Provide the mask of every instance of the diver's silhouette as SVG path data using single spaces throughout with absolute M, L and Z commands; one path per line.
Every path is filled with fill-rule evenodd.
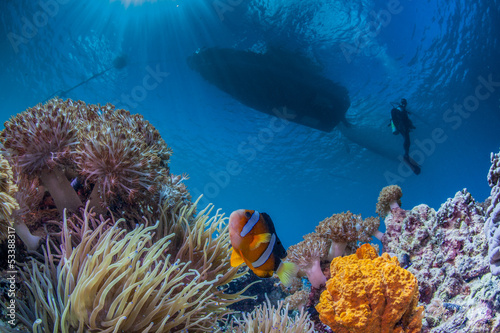
M 408 115 L 409 113 L 406 109 L 407 104 L 407 100 L 403 98 L 397 106 L 392 108 L 391 113 L 391 121 L 390 125 L 392 129 L 394 135 L 401 134 L 404 139 L 403 147 L 405 152 L 404 156 L 404 160 L 417 176 L 420 172 L 420 166 L 409 156 L 410 140 L 410 131 L 416 128 L 415 127 L 410 119 Z

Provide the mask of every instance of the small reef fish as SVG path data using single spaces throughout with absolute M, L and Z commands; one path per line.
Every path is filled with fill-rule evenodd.
M 260 213 L 254 210 L 247 210 L 242 209 L 234 211 L 230 216 L 229 221 L 229 228 L 230 238 L 233 249 L 230 261 L 232 267 L 236 267 L 244 263 L 258 276 L 264 278 L 271 277 L 275 271 L 281 282 L 286 286 L 290 285 L 293 277 L 297 274 L 298 266 L 293 263 L 281 261 L 286 255 L 286 251 L 281 242 L 276 234 L 274 225 L 269 215 L 265 213 Z

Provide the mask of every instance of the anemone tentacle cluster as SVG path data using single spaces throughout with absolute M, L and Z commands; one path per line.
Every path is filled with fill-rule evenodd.
M 13 227 L 13 223 L 12 214 L 15 210 L 19 209 L 19 205 L 15 198 L 15 195 L 17 191 L 17 187 L 13 181 L 13 175 L 12 170 L 10 166 L 3 156 L 0 155 L 0 242 L 4 241 L 8 237 L 9 231 L 9 227 Z
M 34 325 L 43 331 L 63 332 L 112 331 L 122 330 L 129 332 L 165 332 L 186 330 L 190 332 L 208 332 L 218 320 L 223 321 L 230 311 L 227 306 L 245 298 L 241 294 L 244 290 L 231 294 L 223 293 L 224 285 L 246 273 L 238 271 L 229 265 L 229 240 L 227 224 L 222 215 L 208 216 L 210 209 L 205 209 L 194 218 L 194 227 L 189 234 L 187 247 L 206 248 L 205 260 L 187 261 L 174 257 L 178 249 L 172 248 L 173 240 L 179 235 L 171 234 L 155 241 L 153 236 L 160 222 L 153 225 L 141 224 L 131 231 L 123 228 L 124 220 L 113 221 L 97 221 L 95 214 L 86 209 L 81 219 L 74 215 L 70 218 L 64 217 L 59 253 L 53 252 L 51 246 L 45 247 L 46 252 L 44 263 L 32 258 L 24 267 L 23 274 L 28 298 L 21 303 L 21 320 L 30 327 Z M 207 232 L 206 228 L 209 223 L 212 231 L 218 231 L 218 236 Z M 72 238 L 76 235 L 79 240 L 75 247 Z M 187 217 L 188 211 L 184 209 L 180 216 Z M 54 301 L 47 304 L 47 298 Z
M 231 324 L 229 328 L 229 332 L 238 333 L 260 332 L 264 333 L 281 332 L 294 333 L 311 333 L 316 332 L 314 324 L 310 319 L 309 314 L 302 309 L 293 317 L 288 316 L 289 305 L 280 300 L 276 306 L 272 306 L 268 298 L 266 302 L 259 306 L 250 313 L 244 313 L 241 319 L 235 319 Z

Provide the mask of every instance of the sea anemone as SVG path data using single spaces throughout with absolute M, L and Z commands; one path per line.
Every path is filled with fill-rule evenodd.
M 213 282 L 211 293 L 221 299 L 233 296 L 223 294 L 220 287 L 241 276 L 245 275 L 248 270 L 238 273 L 239 267 L 232 267 L 229 263 L 232 250 L 229 235 L 229 228 L 226 217 L 218 209 L 213 216 L 210 216 L 214 206 L 210 204 L 198 213 L 196 215 L 196 209 L 201 195 L 195 203 L 188 205 L 185 204 L 181 206 L 178 213 L 174 214 L 174 218 L 170 221 L 170 214 L 163 214 L 160 216 L 158 229 L 163 229 L 171 232 L 163 232 L 166 234 L 173 234 L 176 236 L 171 239 L 172 246 L 166 251 L 171 254 L 173 259 L 182 262 L 189 262 L 190 269 L 198 271 L 202 279 L 209 280 Z M 168 230 L 168 226 L 177 226 Z M 159 230 L 159 234 L 163 233 Z
M 244 313 L 241 319 L 234 319 L 229 327 L 229 331 L 233 333 L 267 333 L 276 332 L 299 333 L 311 333 L 315 332 L 314 328 L 314 324 L 310 319 L 309 314 L 302 309 L 293 317 L 288 317 L 289 307 L 288 303 L 284 306 L 284 301 L 279 301 L 276 307 L 271 305 L 271 304 L 268 298 L 266 302 L 259 306 L 253 311 L 250 313 Z
M 232 294 L 224 294 L 222 285 L 242 275 L 231 269 L 226 256 L 225 262 L 216 258 L 227 251 L 228 243 L 227 227 L 222 229 L 223 220 L 219 216 L 209 219 L 206 209 L 194 219 L 213 222 L 222 233 L 217 236 L 204 234 L 204 230 L 192 230 L 199 237 L 211 237 L 211 242 L 188 237 L 188 242 L 207 250 L 206 260 L 195 263 L 182 261 L 172 257 L 171 240 L 177 236 L 173 234 L 154 241 L 153 237 L 158 225 L 141 225 L 129 232 L 122 228 L 123 218 L 113 223 L 95 220 L 95 215 L 85 209 L 83 220 L 73 215 L 74 223 L 64 216 L 60 253 L 53 254 L 51 245 L 46 247 L 44 264 L 33 258 L 22 270 L 28 297 L 24 302 L 20 302 L 20 318 L 24 324 L 34 328 L 34 332 L 47 331 L 59 332 L 88 331 L 111 332 L 125 331 L 130 332 L 166 332 L 173 331 L 206 332 L 213 328 L 214 324 L 230 312 L 226 307 L 246 297 L 240 295 L 245 290 Z M 71 226 L 82 225 L 78 232 L 79 244 L 73 247 Z M 195 225 L 204 227 L 208 224 L 195 222 Z M 213 244 L 214 248 L 202 244 Z
M 401 205 L 402 189 L 397 185 L 391 185 L 383 188 L 379 194 L 378 201 L 376 205 L 376 211 L 380 218 L 385 218 L 392 209 L 399 208 Z
M 14 196 L 17 191 L 17 187 L 13 181 L 13 175 L 12 170 L 7 160 L 0 155 L 0 243 L 8 237 L 9 232 L 8 228 L 13 226 L 13 222 L 12 215 L 13 211 L 19 208 L 19 205 L 15 199 Z

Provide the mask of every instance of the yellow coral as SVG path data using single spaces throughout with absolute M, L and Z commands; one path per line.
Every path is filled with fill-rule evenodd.
M 417 280 L 410 272 L 400 267 L 396 257 L 391 258 L 386 252 L 379 258 L 373 246 L 364 243 L 352 256 L 334 258 L 331 264 L 331 278 L 327 283 L 327 289 L 321 295 L 320 302 L 316 307 L 320 315 L 321 321 L 332 328 L 335 333 L 381 333 L 398 332 L 413 333 L 420 332 L 422 325 L 423 307 L 417 307 L 419 294 Z

